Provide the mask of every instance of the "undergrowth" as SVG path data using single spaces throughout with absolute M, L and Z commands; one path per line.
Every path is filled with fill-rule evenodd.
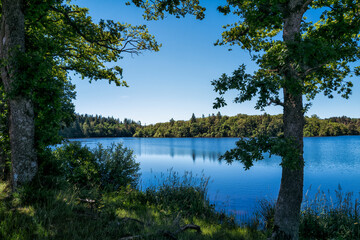
M 48 149 L 39 156 L 40 167 L 38 175 L 31 184 L 22 187 L 11 193 L 8 182 L 0 182 L 0 239 L 10 240 L 63 239 L 79 240 L 116 239 L 120 240 L 151 239 L 157 240 L 166 239 L 200 240 L 265 239 L 271 235 L 274 224 L 275 201 L 265 200 L 260 201 L 254 216 L 244 223 L 236 223 L 234 216 L 215 211 L 215 206 L 210 203 L 207 194 L 207 187 L 209 179 L 204 176 L 193 176 L 190 171 L 181 176 L 172 170 L 156 179 L 156 184 L 141 191 L 137 186 L 139 178 L 139 166 L 130 150 L 120 145 L 114 145 L 106 149 L 101 146 L 93 150 L 76 143 L 71 143 L 54 150 Z M 300 226 L 300 239 L 360 239 L 359 200 L 351 193 L 344 193 L 340 187 L 332 194 L 319 191 L 312 197 L 305 195 L 301 213 Z
M 353 193 L 349 192 L 343 192 L 340 184 L 333 194 L 331 191 L 326 192 L 319 190 L 312 196 L 310 196 L 310 190 L 304 195 L 304 199 L 300 216 L 300 224 L 299 231 L 300 239 L 307 240 L 305 239 L 320 240 L 326 239 L 347 240 L 351 240 L 360 239 L 360 203 L 359 201 L 360 193 L 356 199 Z M 265 199 L 258 202 L 258 208 L 253 217 L 248 220 L 248 224 L 249 228 L 263 229 L 267 236 L 270 236 L 274 224 L 275 202 L 274 200 Z
M 115 168 L 128 169 L 128 164 L 136 169 L 136 163 L 131 153 L 127 154 L 127 150 L 120 146 L 115 146 L 105 149 L 100 146 L 95 150 L 91 150 L 76 143 L 72 143 L 61 147 L 54 151 L 50 150 L 42 156 L 39 174 L 31 184 L 19 188 L 17 192 L 11 193 L 8 183 L 0 182 L 0 239 L 18 240 L 51 239 L 92 240 L 99 239 L 103 240 L 110 239 L 126 240 L 135 239 L 200 239 L 266 239 L 263 233 L 259 231 L 254 232 L 240 226 L 234 222 L 234 218 L 216 212 L 213 205 L 209 203 L 207 195 L 207 178 L 196 179 L 189 172 L 181 176 L 177 173 L 170 171 L 167 176 L 154 187 L 141 191 L 137 188 L 137 179 L 127 178 L 126 173 L 137 175 L 137 171 L 123 171 L 122 176 L 110 169 Z M 103 164 L 109 160 L 113 164 Z M 128 179 L 125 184 L 123 179 Z

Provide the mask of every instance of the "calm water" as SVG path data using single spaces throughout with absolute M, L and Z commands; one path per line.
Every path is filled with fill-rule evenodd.
M 279 190 L 281 174 L 280 158 L 272 157 L 256 163 L 250 170 L 245 171 L 240 163 L 235 162 L 231 165 L 218 161 L 218 156 L 228 150 L 234 147 L 238 138 L 100 138 L 98 139 L 75 139 L 90 147 L 94 147 L 99 143 L 106 147 L 114 142 L 121 142 L 127 147 L 133 149 L 136 156 L 136 160 L 140 163 L 142 175 L 142 184 L 144 188 L 154 181 L 154 176 L 171 169 L 182 174 L 186 171 L 190 171 L 194 174 L 201 175 L 202 172 L 211 178 L 209 186 L 209 197 L 216 205 L 218 209 L 222 209 L 239 214 L 252 212 L 257 200 L 265 198 L 276 199 Z M 318 189 L 334 191 L 340 185 L 344 191 L 360 192 L 360 136 L 343 136 L 339 137 L 326 137 L 304 138 L 305 175 L 304 192 L 311 187 L 313 193 Z

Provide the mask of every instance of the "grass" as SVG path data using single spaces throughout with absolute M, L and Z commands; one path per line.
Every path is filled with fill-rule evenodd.
M 303 239 L 309 239 L 310 237 L 313 239 L 360 239 L 360 219 L 359 210 L 360 212 L 359 198 L 354 198 L 354 194 L 350 192 L 344 193 L 339 185 L 338 189 L 332 194 L 329 192 L 326 193 L 322 191 L 318 190 L 314 197 L 310 198 L 306 193 L 303 208 L 300 229 Z
M 83 189 L 70 185 L 60 188 L 41 188 L 33 186 L 27 186 L 12 194 L 6 182 L 0 183 L 0 239 L 18 240 L 35 239 L 105 239 L 200 239 L 265 239 L 265 235 L 258 231 L 254 231 L 241 227 L 235 223 L 233 218 L 216 212 L 213 205 L 210 205 L 201 189 L 203 182 L 196 186 L 185 186 L 190 176 L 180 177 L 174 173 L 168 178 L 173 180 L 145 191 L 141 191 L 129 187 L 111 192 L 105 192 L 99 189 Z M 187 225 L 188 229 L 182 231 Z
M 100 145 L 95 149 L 90 149 L 78 143 L 68 143 L 54 150 L 46 149 L 39 156 L 40 165 L 38 175 L 31 184 L 24 186 L 13 193 L 9 190 L 8 183 L 0 182 L 0 239 L 17 239 L 21 240 L 48 239 L 95 240 L 118 239 L 122 240 L 145 239 L 264 239 L 264 235 L 259 231 L 249 231 L 235 223 L 234 218 L 215 211 L 214 205 L 210 204 L 207 194 L 207 187 L 208 179 L 203 176 L 199 178 L 187 172 L 182 176 L 175 172 L 171 171 L 157 179 L 156 187 L 150 187 L 142 191 L 137 189 L 139 165 L 135 161 L 132 151 L 120 145 L 104 148 Z
M 233 217 L 215 211 L 214 206 L 209 203 L 206 193 L 207 178 L 200 179 L 196 186 L 192 176 L 188 174 L 181 177 L 176 173 L 170 172 L 165 181 L 155 187 L 142 191 L 128 187 L 116 191 L 108 192 L 103 191 L 99 188 L 88 189 L 70 185 L 60 188 L 42 188 L 35 185 L 23 187 L 17 193 L 11 193 L 6 182 L 0 182 L 0 239 L 18 240 L 49 239 L 120 239 L 124 240 L 139 239 L 232 239 L 265 239 L 270 236 L 273 223 L 274 207 L 275 201 L 263 200 L 259 202 L 257 211 L 253 218 L 245 224 L 238 224 Z M 343 193 L 340 187 L 332 194 L 319 191 L 312 197 L 305 195 L 301 214 L 300 231 L 300 239 L 360 239 L 359 200 L 351 193 Z M 183 230 L 186 226 L 190 229 Z
M 326 192 L 318 190 L 314 195 L 310 197 L 310 190 L 305 194 L 300 217 L 300 226 L 299 233 L 300 239 L 307 240 L 305 239 L 320 240 L 326 239 L 339 240 L 351 240 L 360 239 L 360 205 L 359 198 L 355 198 L 353 193 L 349 192 L 345 194 L 342 190 L 340 185 L 332 194 L 330 191 Z M 259 201 L 257 210 L 253 217 L 248 220 L 248 228 L 262 229 L 266 236 L 270 236 L 274 222 L 275 205 L 275 201 L 266 199 Z
M 49 149 L 40 156 L 40 165 L 38 175 L 31 184 L 21 187 L 15 192 L 10 192 L 8 182 L 0 182 L 0 239 L 11 240 L 45 240 L 49 239 L 94 240 L 112 240 L 153 239 L 188 240 L 192 239 L 205 240 L 211 239 L 238 240 L 261 240 L 270 236 L 274 223 L 275 201 L 263 200 L 259 202 L 258 208 L 253 217 L 242 223 L 235 222 L 235 217 L 222 212 L 215 211 L 215 206 L 209 202 L 207 191 L 208 178 L 195 176 L 188 172 L 181 176 L 172 170 L 156 178 L 156 185 L 143 190 L 137 189 L 138 175 L 138 166 L 130 150 L 118 145 L 105 149 L 100 146 L 93 151 L 76 143 L 70 143 L 53 151 Z M 313 198 L 305 195 L 300 222 L 300 239 L 360 239 L 359 200 L 351 193 L 343 193 L 340 186 L 335 192 L 334 199 L 331 194 L 318 191 Z

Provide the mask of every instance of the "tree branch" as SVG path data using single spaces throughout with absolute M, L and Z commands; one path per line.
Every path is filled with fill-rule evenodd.
M 312 0 L 306 0 L 302 7 L 303 11 L 306 11 L 308 6 L 310 5 L 308 4 L 310 4 L 314 1 Z
M 268 105 L 271 105 L 272 104 L 284 107 L 284 103 L 279 100 L 281 99 L 275 98 L 276 99 L 273 98 L 272 97 L 268 103 Z
M 119 53 L 124 52 L 129 52 L 129 50 L 120 49 L 112 47 L 106 44 L 101 43 L 102 41 L 94 39 L 89 38 L 88 36 L 83 33 L 82 32 L 76 24 L 71 18 L 68 13 L 72 13 L 76 11 L 71 11 L 69 12 L 63 11 L 54 7 L 49 7 L 54 11 L 60 13 L 64 16 L 65 19 L 76 32 L 79 35 L 86 41 L 90 43 L 96 44 L 100 46 L 108 49 Z

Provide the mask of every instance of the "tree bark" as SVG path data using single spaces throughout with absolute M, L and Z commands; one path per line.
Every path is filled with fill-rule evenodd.
M 275 210 L 275 215 L 273 239 L 299 239 L 299 230 L 300 210 L 302 201 L 303 193 L 304 162 L 303 159 L 303 130 L 304 122 L 302 100 L 302 96 L 301 94 L 294 96 L 284 89 L 284 96 L 285 102 L 283 119 L 284 121 L 284 136 L 293 140 L 295 145 L 299 152 L 298 160 L 296 169 L 289 168 L 286 165 L 282 167 L 282 175 L 280 189 Z
M 5 146 L 8 144 L 6 142 L 8 138 L 8 120 L 6 115 L 6 119 L 0 119 L 0 167 L 0 180 L 5 180 L 6 178 L 6 172 L 5 174 L 7 156 L 6 155 L 6 150 Z M 2 82 L 0 82 L 0 108 L 0 113 L 4 113 L 6 112 L 6 108 L 5 99 L 2 98 L 3 95 L 1 91 L 4 90 L 1 88 L 2 86 Z
M 284 108 L 283 112 L 284 132 L 284 137 L 293 140 L 294 146 L 298 151 L 298 155 L 295 164 L 296 168 L 292 168 L 284 164 L 282 167 L 282 175 L 280 189 L 275 209 L 274 224 L 272 239 L 276 239 L 283 240 L 287 239 L 295 240 L 299 239 L 299 231 L 300 211 L 303 195 L 304 160 L 303 157 L 303 139 L 304 117 L 303 109 L 302 92 L 301 88 L 303 83 L 293 66 L 292 55 L 287 62 L 283 77 L 286 83 L 283 89 L 284 97 Z M 288 48 L 292 48 L 298 43 L 300 36 L 300 28 L 303 15 L 307 8 L 304 0 L 291 0 L 289 2 L 286 16 L 284 20 L 283 39 Z M 284 158 L 283 163 L 287 160 Z
M 34 109 L 31 100 L 21 95 L 10 95 L 13 89 L 13 85 L 16 80 L 16 75 L 19 71 L 19 65 L 16 61 L 16 54 L 25 52 L 25 26 L 22 0 L 2 0 L 2 13 L 0 39 L 0 58 L 6 62 L 1 68 L 1 76 L 4 86 L 6 92 L 11 96 L 9 101 L 10 115 L 9 119 L 10 121 L 9 131 L 11 150 L 11 181 L 13 190 L 23 183 L 31 181 L 37 171 L 37 165 L 34 138 L 35 129 L 34 122 Z

